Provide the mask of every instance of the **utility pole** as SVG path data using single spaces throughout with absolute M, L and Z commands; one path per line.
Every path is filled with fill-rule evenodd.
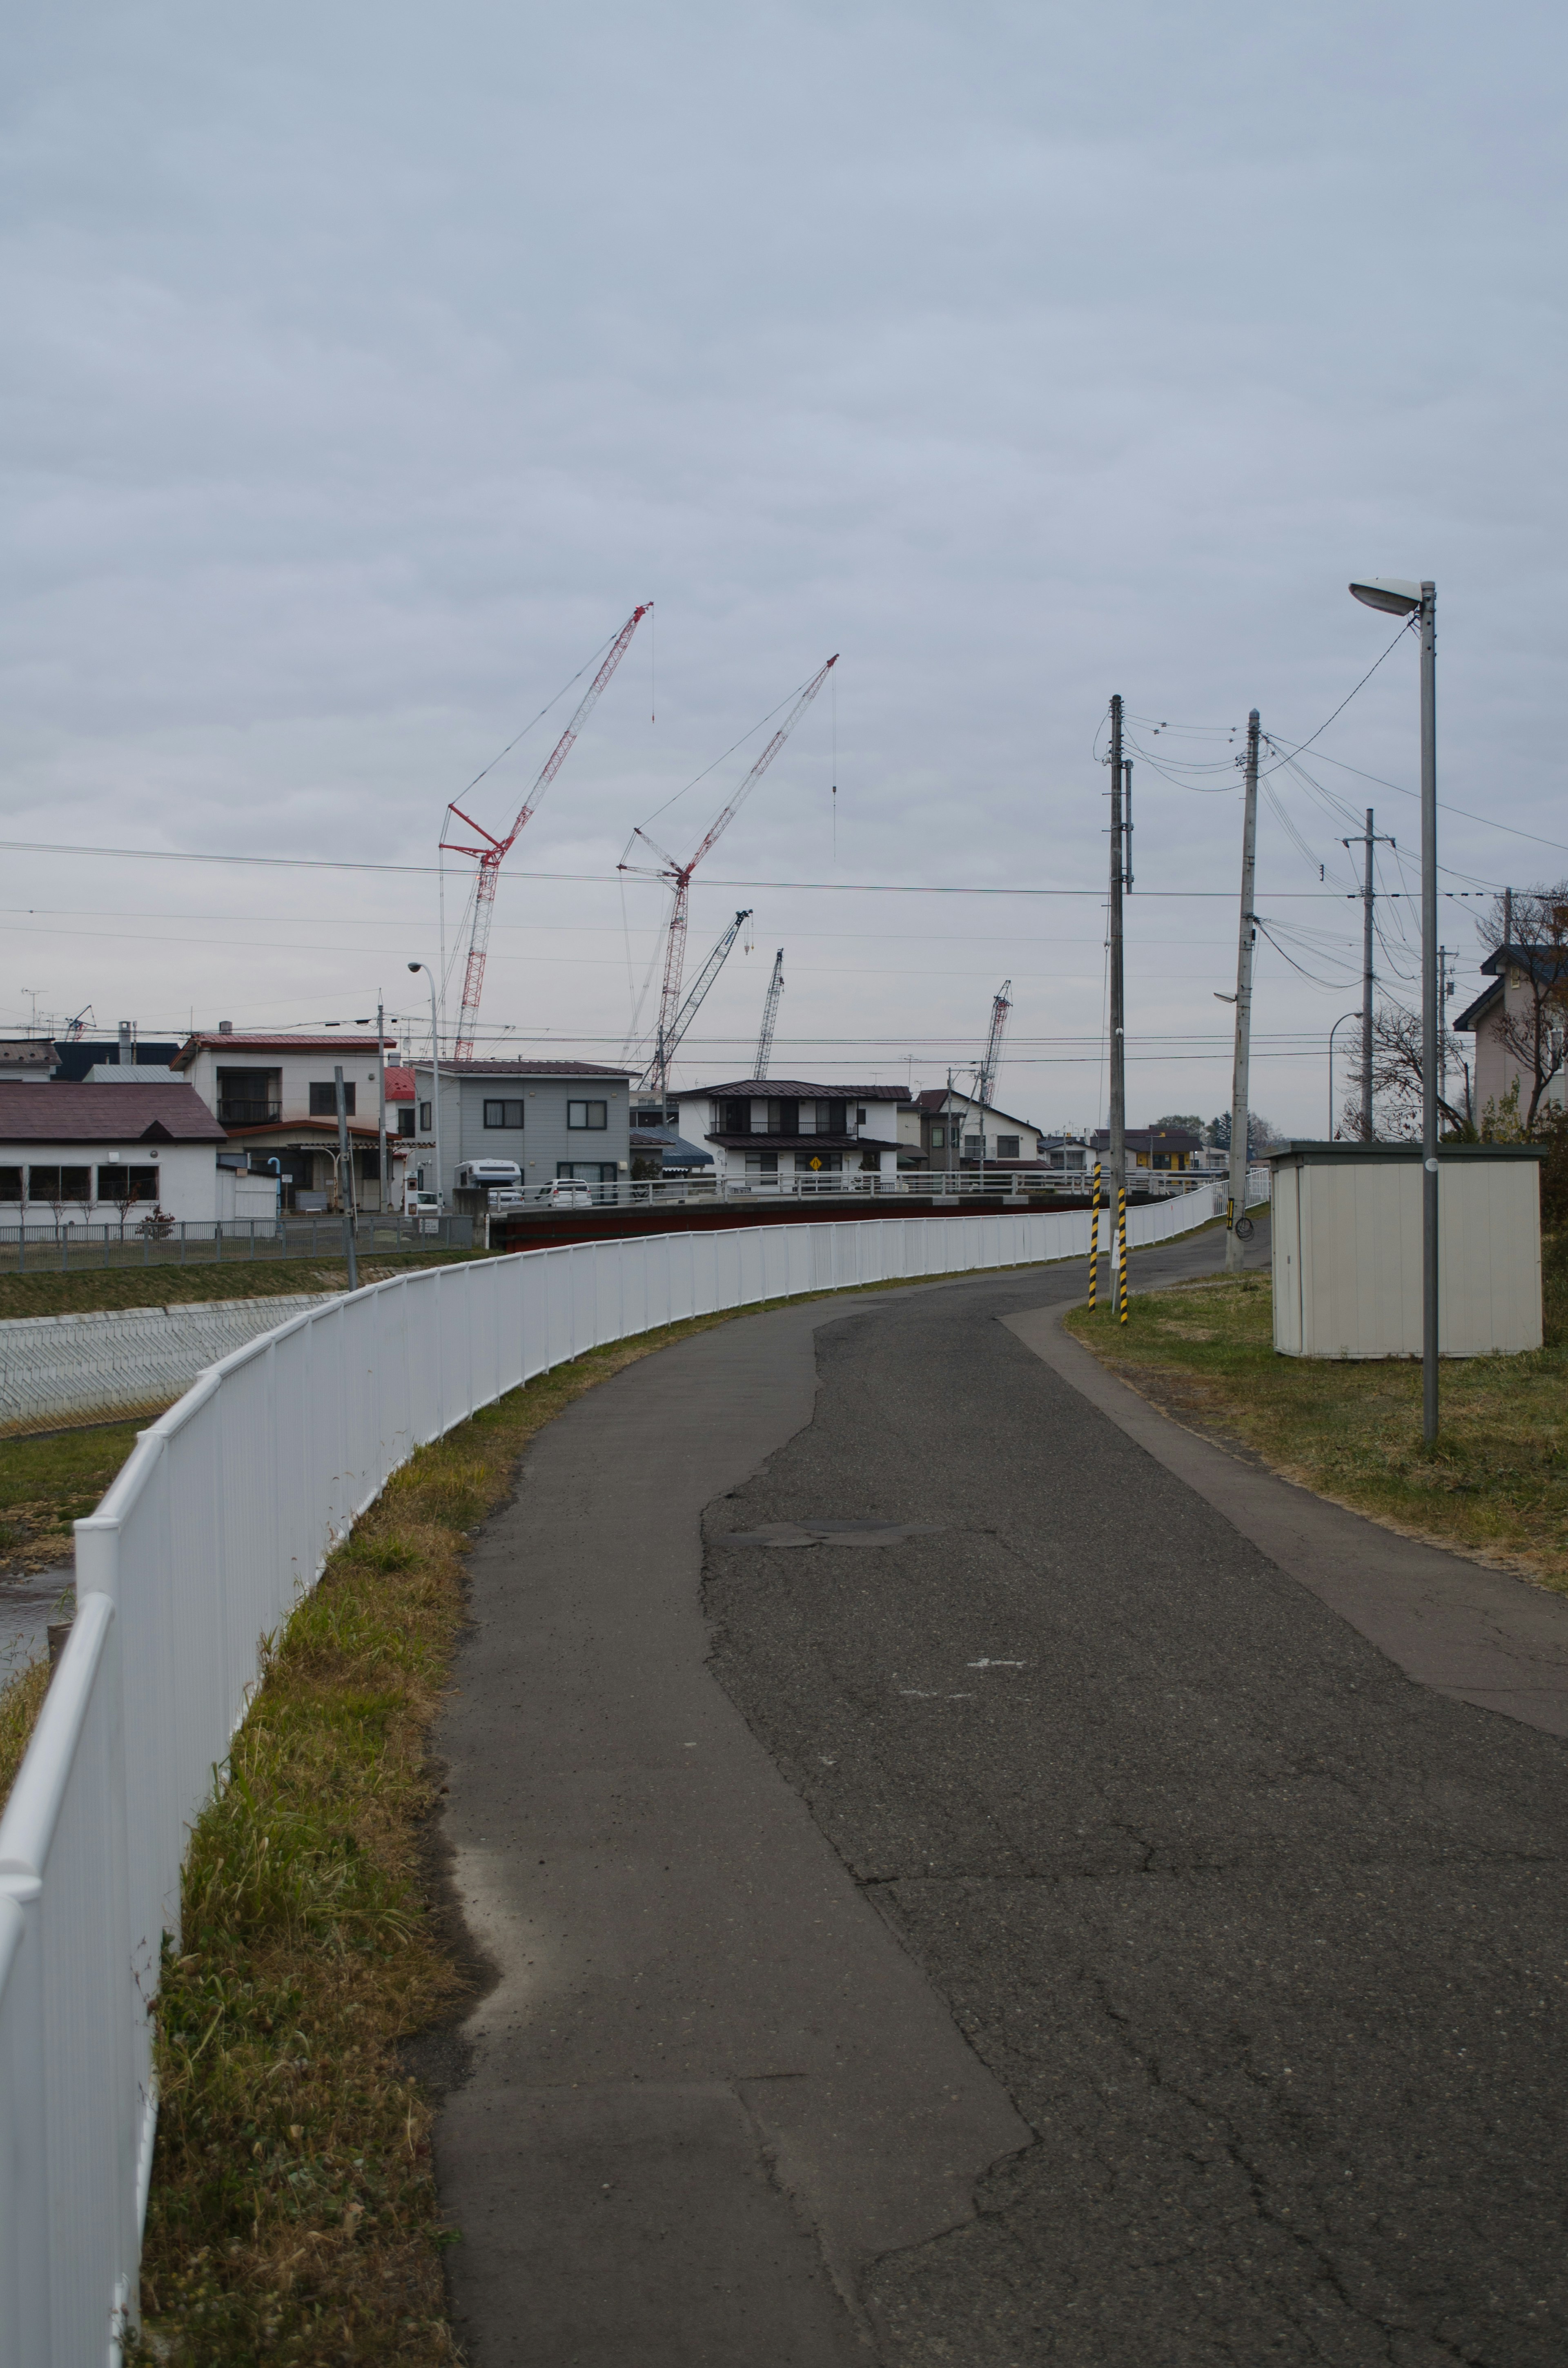
M 1233 1096 L 1230 1144 L 1225 1271 L 1240 1271 L 1244 1261 L 1243 1236 L 1236 1232 L 1238 1222 L 1245 1219 L 1249 1144 L 1250 1030 L 1254 945 L 1256 937 L 1255 892 L 1258 757 L 1260 728 L 1259 712 L 1252 710 L 1248 721 L 1244 780 L 1244 833 L 1239 926 Z
M 339 1157 L 340 1195 L 343 1215 L 344 1238 L 349 1292 L 358 1288 L 355 1235 L 354 1181 L 347 1128 L 344 1074 L 341 1064 L 335 1067 L 335 1082 Z
M 1374 852 L 1376 843 L 1396 844 L 1392 837 L 1375 833 L 1374 809 L 1366 809 L 1365 831 L 1359 840 L 1343 839 L 1344 847 L 1359 844 L 1364 848 L 1363 926 L 1363 973 L 1361 1045 L 1361 1094 L 1363 1138 L 1370 1142 L 1374 1137 L 1373 1052 L 1375 973 L 1374 966 L 1374 932 L 1375 901 Z
M 1123 708 L 1119 693 L 1110 700 L 1111 823 L 1110 826 L 1109 1134 L 1108 1164 L 1111 1191 L 1126 1185 L 1124 1048 L 1125 1044 L 1123 934 L 1123 891 L 1124 885 L 1122 797 L 1123 782 L 1122 732 Z
M 1454 991 L 1449 968 L 1450 962 L 1457 962 L 1457 954 L 1453 954 L 1445 947 L 1439 946 L 1437 952 L 1437 985 L 1438 993 L 1437 1061 L 1437 1091 L 1439 1103 L 1446 1099 L 1446 1067 L 1447 1006 Z
M 386 1104 L 384 1005 L 379 990 L 377 1019 L 378 1079 L 378 1111 L 380 1202 L 381 1212 L 384 1213 L 388 1206 L 389 1165 Z

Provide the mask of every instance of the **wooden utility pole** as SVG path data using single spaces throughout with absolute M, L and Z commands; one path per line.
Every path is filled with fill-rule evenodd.
M 1259 712 L 1254 709 L 1248 718 L 1244 781 L 1244 834 L 1239 925 L 1233 1095 L 1230 1144 L 1225 1264 L 1227 1272 L 1241 1270 L 1244 1235 L 1237 1233 L 1238 1223 L 1245 1219 L 1250 1121 L 1250 1030 L 1254 949 L 1256 938 L 1255 889 L 1258 756 L 1260 730 Z
M 385 1065 L 384 1003 L 379 995 L 377 1016 L 379 1170 L 380 1179 L 380 1212 L 384 1214 L 388 1207 L 389 1172 Z

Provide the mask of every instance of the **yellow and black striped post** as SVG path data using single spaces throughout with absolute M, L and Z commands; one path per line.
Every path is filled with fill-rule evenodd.
M 1126 1190 L 1124 1178 L 1119 1186 L 1116 1254 L 1117 1269 L 1115 1293 L 1118 1320 L 1124 1325 L 1128 1320 L 1128 1255 L 1126 1216 Z
M 1101 1188 L 1101 1167 L 1097 1160 L 1094 1166 L 1087 1305 L 1092 1312 L 1096 1306 L 1099 1217 Z

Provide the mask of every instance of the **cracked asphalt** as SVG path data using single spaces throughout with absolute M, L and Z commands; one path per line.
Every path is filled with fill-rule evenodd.
M 1076 1278 L 1046 1274 L 868 1302 L 815 1331 L 819 1391 L 812 1421 L 707 1514 L 704 1608 L 713 1627 L 712 1670 L 859 1888 L 915 1959 L 1030 2135 L 977 2180 L 972 2215 L 867 2265 L 858 2292 L 881 2358 L 912 2368 L 1319 2362 L 1558 2368 L 1568 2354 L 1565 1767 L 1561 1741 L 1415 1684 L 1024 1348 L 999 1318 L 1073 1292 Z M 901 1525 L 892 1546 L 740 1543 L 738 1534 L 840 1520 Z

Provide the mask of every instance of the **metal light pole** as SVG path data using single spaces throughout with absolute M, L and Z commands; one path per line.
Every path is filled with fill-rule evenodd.
M 1338 1028 L 1347 1020 L 1362 1016 L 1358 1011 L 1352 1011 L 1340 1016 L 1330 1029 L 1328 1041 L 1328 1107 L 1329 1110 L 1328 1139 L 1332 1141 L 1335 1135 L 1335 1110 L 1333 1068 L 1334 1039 Z
M 340 1064 L 335 1067 L 335 1091 L 338 1144 L 338 1160 L 346 1260 L 349 1292 L 356 1292 L 358 1286 L 355 1234 L 355 1182 L 352 1167 L 352 1153 L 347 1130 L 346 1092 L 343 1069 Z
M 1256 936 L 1254 906 L 1256 865 L 1258 759 L 1260 731 L 1259 712 L 1256 708 L 1249 713 L 1244 775 L 1244 835 L 1239 934 L 1225 1265 L 1227 1273 L 1243 1269 L 1244 1232 L 1237 1233 L 1238 1221 L 1245 1221 L 1249 1148 L 1250 1036 L 1254 944 Z
M 1438 1421 L 1439 1238 L 1437 1076 L 1438 1011 L 1437 984 L 1437 850 L 1435 634 L 1436 586 L 1432 580 L 1371 579 L 1350 584 L 1351 593 L 1364 604 L 1392 615 L 1418 618 L 1421 642 L 1420 692 L 1421 755 L 1423 1228 L 1423 1429 L 1427 1445 L 1436 1441 Z
M 431 1007 L 432 1032 L 433 1107 L 437 1218 L 442 1212 L 444 1194 L 441 1144 L 441 1120 L 438 1029 L 435 979 L 427 965 L 416 961 L 412 961 L 406 965 L 411 973 L 424 973 L 426 977 Z

